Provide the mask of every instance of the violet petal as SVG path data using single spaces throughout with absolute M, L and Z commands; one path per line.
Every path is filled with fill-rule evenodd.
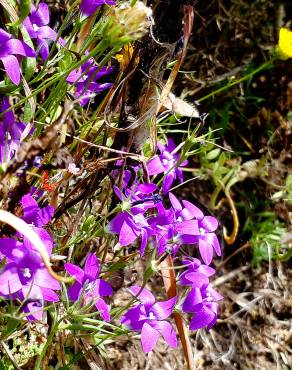
M 86 259 L 84 271 L 86 277 L 89 277 L 90 281 L 94 280 L 97 278 L 99 271 L 99 264 L 96 256 L 94 253 L 90 253 Z
M 44 267 L 45 268 L 37 269 L 37 271 L 35 273 L 33 278 L 34 284 L 38 286 L 42 289 L 42 287 L 50 289 L 59 290 L 61 289 L 60 283 L 49 274 L 48 270 Z
M 84 274 L 83 270 L 79 267 L 73 264 L 69 263 L 65 263 L 64 266 L 65 270 L 78 281 L 78 283 L 82 284 L 83 282 Z
M 156 320 L 163 320 L 169 317 L 172 313 L 177 300 L 177 297 L 174 297 L 166 301 L 158 302 L 157 302 L 151 307 L 150 312 L 153 312 L 154 316 L 158 319 Z
M 204 215 L 202 211 L 197 207 L 190 202 L 186 200 L 183 200 L 182 202 L 183 204 L 189 211 L 193 216 L 195 218 L 199 219 L 199 220 L 203 219 Z
M 159 331 L 160 335 L 161 334 L 168 345 L 173 348 L 177 348 L 178 343 L 176 334 L 174 329 L 172 325 L 167 321 L 159 321 L 155 323 L 154 328 Z
M 206 326 L 212 322 L 216 316 L 214 312 L 211 311 L 208 307 L 204 306 L 197 312 L 196 312 L 190 323 L 190 330 L 196 330 L 202 328 Z
M 102 279 L 97 279 L 95 282 L 96 286 L 93 292 L 93 295 L 96 296 L 109 296 L 113 294 L 113 291 L 111 286 L 109 283 Z
M 213 248 L 210 243 L 203 238 L 201 237 L 199 240 L 199 248 L 200 254 L 205 264 L 208 265 L 212 262 L 213 256 Z
M 145 305 L 153 305 L 155 302 L 155 298 L 151 292 L 148 289 L 144 288 L 141 292 L 141 287 L 139 286 L 133 286 L 129 288 L 129 292 L 130 291 L 132 295 L 137 296 L 138 292 L 140 296 L 136 297 Z
M 157 156 L 148 161 L 146 165 L 147 166 L 147 170 L 149 175 L 150 176 L 162 173 L 166 170 L 165 169 L 159 157 Z
M 151 351 L 155 346 L 159 338 L 159 332 L 153 328 L 146 322 L 145 322 L 142 328 L 141 334 L 141 338 L 142 348 L 145 354 Z
M 3 295 L 9 295 L 18 291 L 22 288 L 22 285 L 20 281 L 18 273 L 17 268 L 14 264 L 8 264 L 0 274 L 0 293 Z
M 211 216 L 205 216 L 200 222 L 200 226 L 204 228 L 207 232 L 214 232 L 218 227 L 218 222 L 216 218 Z
M 105 321 L 109 322 L 111 318 L 110 315 L 109 308 L 108 306 L 102 298 L 99 298 L 95 303 L 95 305 L 101 316 Z
M 20 68 L 19 63 L 17 59 L 14 55 L 8 55 L 8 56 L 0 58 L 4 66 L 4 68 L 10 79 L 15 85 L 19 85 L 20 81 Z
M 202 303 L 203 301 L 203 300 L 200 288 L 195 287 L 194 289 L 193 287 L 187 295 L 183 303 L 182 308 L 184 312 L 193 312 L 196 310 L 196 306 Z

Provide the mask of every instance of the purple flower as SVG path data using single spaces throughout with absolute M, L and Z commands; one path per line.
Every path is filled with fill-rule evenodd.
M 196 287 L 201 287 L 205 285 L 209 284 L 209 277 L 215 274 L 216 270 L 207 265 L 202 264 L 197 258 L 188 257 L 181 262 L 185 265 L 187 269 L 179 276 L 179 281 L 181 285 Z
M 113 71 L 113 67 L 100 67 L 96 65 L 95 60 L 91 58 L 87 61 L 77 70 L 72 71 L 67 77 L 66 81 L 71 84 L 75 84 L 76 88 L 75 97 L 80 99 L 80 104 L 83 106 L 88 103 L 90 98 L 94 97 L 98 93 L 112 87 L 112 83 L 105 83 L 101 84 L 96 82 L 97 80 Z
M 39 228 L 46 225 L 51 219 L 53 216 L 54 212 L 54 208 L 51 206 L 46 206 L 42 208 L 39 207 L 37 201 L 29 194 L 26 195 L 21 198 L 21 202 L 23 210 L 23 215 L 22 219 L 28 223 Z
M 171 192 L 169 196 L 172 206 L 178 219 L 191 220 L 195 219 L 198 224 L 198 227 L 196 233 L 190 234 L 185 233 L 182 237 L 181 241 L 185 244 L 198 244 L 200 253 L 203 260 L 205 264 L 209 265 L 213 258 L 213 248 L 218 256 L 221 256 L 221 251 L 219 242 L 217 237 L 214 232 L 218 227 L 218 222 L 216 218 L 211 216 L 204 216 L 203 212 L 197 207 L 190 202 L 186 200 L 182 200 L 184 208 L 175 196 Z
M 21 138 L 23 132 L 26 126 L 25 123 L 19 122 L 15 122 L 14 113 L 10 111 L 3 114 L 3 122 L 0 122 L 0 163 L 7 162 L 12 159 L 17 148 L 18 148 Z M 3 97 L 1 108 L 1 112 L 3 112 L 11 107 L 7 97 Z
M 165 319 L 169 318 L 173 311 L 177 298 L 175 297 L 165 301 L 159 302 L 155 302 L 155 298 L 149 290 L 144 287 L 142 291 L 140 286 L 133 286 L 129 289 L 131 294 L 135 296 L 140 292 L 139 296 L 137 297 L 141 303 L 130 309 L 121 317 L 121 323 L 127 326 L 130 330 L 141 331 L 141 338 L 142 348 L 145 353 L 150 352 L 155 347 L 160 335 L 161 335 L 170 347 L 177 348 L 177 338 L 173 326 Z
M 219 242 L 215 232 L 218 227 L 218 222 L 216 218 L 212 216 L 204 216 L 203 212 L 197 207 L 188 201 L 184 200 L 182 202 L 185 207 L 185 213 L 188 213 L 192 216 L 198 220 L 199 234 L 190 236 L 188 235 L 183 237 L 183 242 L 186 244 L 198 244 L 200 253 L 203 260 L 205 264 L 209 265 L 213 258 L 213 248 L 218 256 L 221 256 L 221 250 Z
M 166 210 L 162 204 L 157 206 L 158 214 L 148 220 L 148 221 L 151 226 L 156 239 L 157 246 L 159 255 L 165 252 L 175 254 L 179 248 L 183 243 L 183 237 L 186 236 L 196 235 L 199 233 L 198 224 L 198 220 L 186 219 L 186 220 L 181 217 L 181 215 L 177 214 L 173 208 Z
M 49 10 L 48 5 L 44 3 L 40 3 L 37 8 L 31 3 L 31 11 L 29 16 L 23 21 L 23 25 L 26 29 L 29 35 L 32 39 L 36 39 L 37 45 L 41 56 L 43 60 L 47 60 L 49 53 L 49 49 L 48 40 L 56 41 L 57 34 L 52 28 L 48 26 L 50 19 L 49 14 Z M 64 46 L 64 41 L 61 39 L 59 39 L 59 43 Z
M 195 313 L 190 323 L 190 330 L 196 330 L 207 326 L 208 331 L 216 323 L 218 311 L 219 306 L 217 302 L 224 298 L 208 284 L 201 287 L 193 287 L 188 294 L 183 303 L 182 306 L 183 311 L 189 313 Z
M 120 245 L 125 246 L 132 244 L 141 236 L 141 240 L 140 255 L 143 256 L 146 248 L 148 239 L 152 234 L 152 229 L 144 215 L 147 209 L 156 207 L 161 200 L 159 196 L 156 200 L 155 196 L 151 195 L 158 187 L 154 184 L 149 183 L 147 184 L 139 184 L 135 183 L 131 189 L 125 189 L 125 196 L 118 187 L 114 186 L 114 190 L 119 199 L 122 201 L 122 206 L 123 212 L 117 214 L 109 223 L 106 228 L 109 233 L 119 234 L 119 241 Z
M 151 159 L 147 162 L 147 168 L 149 176 L 156 175 L 161 173 L 165 174 L 162 184 L 163 192 L 166 193 L 169 191 L 174 180 L 178 178 L 180 182 L 183 182 L 183 174 L 181 168 L 187 165 L 188 161 L 184 160 L 178 167 L 178 163 L 180 159 L 180 154 L 175 153 L 176 147 L 172 139 L 168 139 L 168 145 L 166 146 L 160 143 L 157 145 L 161 155 L 155 157 Z
M 142 167 L 140 163 L 136 165 L 126 166 L 125 170 L 123 167 L 124 160 L 117 160 L 114 167 L 115 169 L 111 171 L 111 176 L 112 176 L 114 180 L 118 181 L 121 173 L 122 171 L 122 175 L 121 188 L 123 189 L 127 188 L 128 185 L 129 187 L 129 183 L 133 183 L 134 179 L 137 177 L 137 173 L 141 170 Z M 127 149 L 123 146 L 120 150 L 124 151 Z
M 76 265 L 69 263 L 67 263 L 64 265 L 67 272 L 76 279 L 75 283 L 70 287 L 68 289 L 68 293 L 69 299 L 73 301 L 77 301 L 82 297 L 82 304 L 89 304 L 92 302 L 94 302 L 97 309 L 102 317 L 105 321 L 110 321 L 109 307 L 101 297 L 105 296 L 109 296 L 113 294 L 112 288 L 110 284 L 102 279 L 98 279 L 99 269 L 99 265 L 97 257 L 93 254 L 89 254 L 86 260 L 85 265 L 84 271 Z
M 2 29 L 0 29 L 0 59 L 4 66 L 4 68 L 10 79 L 14 84 L 19 85 L 20 81 L 20 66 L 19 61 L 16 55 L 19 56 L 36 57 L 36 54 L 34 50 L 30 48 L 27 44 L 20 40 L 13 38 L 13 36 Z
M 22 243 L 12 238 L 6 238 L 0 239 L 0 252 L 6 257 L 6 263 L 4 268 L 0 274 L 0 295 L 7 299 L 11 298 L 14 299 L 27 300 L 27 304 L 23 307 L 25 312 L 30 312 L 29 319 L 42 319 L 44 301 L 57 302 L 59 299 L 58 295 L 53 291 L 61 289 L 58 281 L 53 278 L 48 272 L 42 261 L 40 254 L 32 245 L 27 238 L 23 237 Z M 46 230 L 38 229 L 38 233 L 47 249 L 49 257 L 52 252 L 52 239 Z
M 150 183 L 146 183 L 142 184 L 136 181 L 130 188 L 125 188 L 124 190 L 125 196 L 117 186 L 113 187 L 115 193 L 122 202 L 122 209 L 129 210 L 135 214 L 140 213 L 145 213 L 146 210 L 152 208 L 157 207 L 158 203 L 162 200 L 160 195 L 152 195 L 157 189 L 157 185 Z
M 84 15 L 89 16 L 94 14 L 98 8 L 99 7 L 105 4 L 108 5 L 114 5 L 117 3 L 113 0 L 82 0 L 80 7 L 80 10 Z
M 28 319 L 42 320 L 44 301 L 56 302 L 60 299 L 54 290 L 60 290 L 60 284 L 48 272 L 37 249 L 31 243 L 27 238 L 17 233 L 16 236 L 22 238 L 22 242 L 11 238 L 4 238 L 0 239 L 0 256 L 7 259 L 4 269 L 0 272 L 0 294 L 6 298 L 19 299 L 29 301 L 24 306 L 24 311 L 30 313 Z M 21 202 L 24 214 L 23 218 L 27 223 L 32 224 L 33 229 L 40 237 L 47 249 L 48 255 L 52 254 L 53 242 L 48 232 L 41 227 L 46 225 L 51 219 L 55 210 L 50 206 L 40 208 L 34 198 L 28 194 L 22 197 Z
M 146 219 L 143 214 L 139 213 L 135 215 L 125 211 L 116 215 L 110 222 L 107 226 L 107 232 L 117 234 L 119 234 L 119 242 L 121 246 L 126 246 L 132 244 L 140 237 L 141 237 L 140 255 L 143 256 L 146 248 L 148 239 L 152 234 L 152 230 Z

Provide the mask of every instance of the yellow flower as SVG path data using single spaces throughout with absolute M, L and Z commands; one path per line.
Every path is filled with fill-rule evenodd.
M 124 72 L 131 61 L 132 57 L 134 53 L 134 50 L 131 44 L 131 43 L 128 44 L 123 46 L 123 48 L 121 52 L 115 55 L 115 57 L 118 61 L 122 70 Z M 134 65 L 137 65 L 139 62 L 139 56 L 136 56 L 135 58 Z
M 279 40 L 277 49 L 281 59 L 285 60 L 291 58 L 292 58 L 292 31 L 289 30 L 285 28 L 281 28 L 279 34 Z

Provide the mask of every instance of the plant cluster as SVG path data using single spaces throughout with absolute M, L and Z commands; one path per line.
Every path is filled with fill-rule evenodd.
M 46 353 L 60 331 L 69 331 L 80 338 L 86 333 L 91 334 L 93 345 L 104 351 L 106 341 L 132 332 L 141 334 L 142 349 L 146 354 L 152 350 L 161 336 L 170 347 L 178 347 L 177 334 L 172 322 L 173 317 L 187 357 L 191 357 L 187 348 L 188 335 L 185 323 L 191 314 L 188 330 L 209 329 L 216 323 L 221 295 L 212 286 L 210 279 L 216 272 L 211 265 L 214 255 L 221 256 L 221 248 L 217 237 L 218 221 L 189 200 L 174 194 L 175 188 L 183 183 L 189 156 L 204 151 L 202 143 L 210 134 L 196 135 L 197 129 L 190 124 L 188 130 L 177 130 L 182 139 L 178 147 L 169 135 L 177 132 L 172 128 L 174 116 L 168 111 L 161 113 L 155 104 L 130 127 L 147 131 L 155 116 L 161 135 L 157 144 L 158 154 L 152 150 L 154 129 L 150 132 L 140 150 L 132 151 L 123 143 L 118 148 L 115 141 L 121 120 L 110 109 L 113 101 L 119 102 L 115 94 L 126 79 L 122 73 L 139 62 L 139 56 L 134 54 L 131 44 L 138 40 L 152 28 L 152 11 L 139 1 L 118 3 L 112 0 L 82 0 L 71 5 L 58 30 L 52 27 L 47 3 L 32 4 L 21 0 L 19 5 L 20 17 L 15 11 L 15 7 L 4 4 L 5 26 L 0 32 L 2 75 L 4 80 L 0 83 L 1 103 L 0 141 L 1 187 L 0 292 L 2 317 L 1 322 L 0 345 L 21 327 L 50 324 L 46 342 L 39 351 L 34 368 L 40 369 Z M 110 278 L 114 273 L 134 264 L 140 259 L 146 266 L 138 284 L 128 286 L 130 297 L 126 305 L 117 307 L 114 303 L 114 288 Z M 159 279 L 166 292 L 166 299 L 158 299 L 151 290 L 151 279 Z M 67 359 L 63 365 L 71 366 Z

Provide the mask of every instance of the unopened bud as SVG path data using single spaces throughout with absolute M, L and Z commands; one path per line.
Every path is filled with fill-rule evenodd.
M 148 7 L 144 5 L 142 1 L 138 1 L 131 7 L 129 4 L 123 3 L 119 6 L 112 9 L 108 25 L 105 30 L 105 37 L 109 37 L 111 39 L 111 43 L 114 43 L 118 39 L 123 39 L 123 42 L 128 41 L 130 42 L 140 38 L 146 33 L 151 21 L 152 10 Z

